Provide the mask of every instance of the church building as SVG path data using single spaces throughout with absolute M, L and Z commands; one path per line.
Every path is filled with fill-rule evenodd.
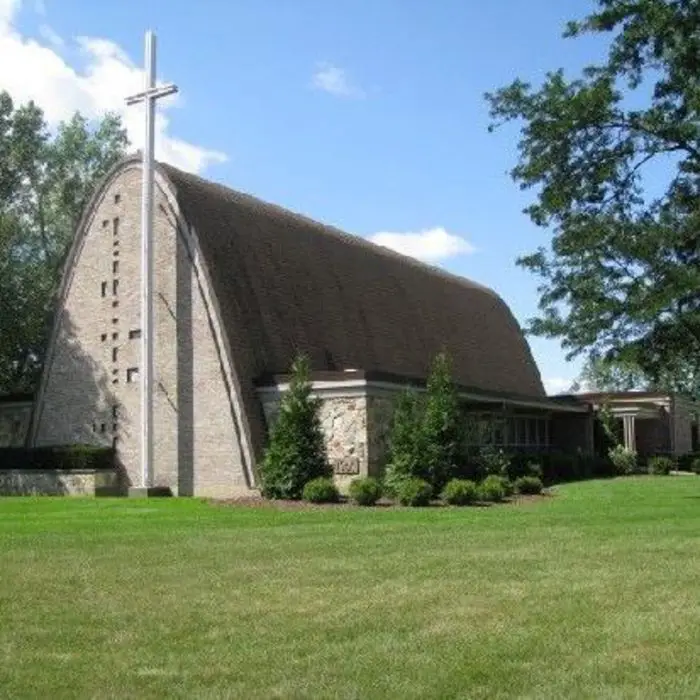
M 495 291 L 278 207 L 160 163 L 156 165 L 154 197 L 154 485 L 171 489 L 174 494 L 225 497 L 257 488 L 256 471 L 295 356 L 301 351 L 310 358 L 314 393 L 322 399 L 321 416 L 329 458 L 340 486 L 357 475 L 377 474 L 385 460 L 393 400 L 406 385 L 422 386 L 434 356 L 443 349 L 451 355 L 454 377 L 466 410 L 484 420 L 494 444 L 534 450 L 556 448 L 591 451 L 593 439 L 592 408 L 584 402 L 548 398 L 529 347 L 513 314 Z M 141 162 L 137 156 L 124 159 L 109 173 L 87 207 L 67 259 L 41 385 L 35 398 L 27 443 L 32 446 L 84 443 L 115 446 L 127 487 L 140 485 L 140 259 Z

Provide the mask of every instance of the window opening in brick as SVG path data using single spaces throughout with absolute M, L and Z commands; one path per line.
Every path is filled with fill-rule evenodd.
M 109 221 L 110 220 L 106 219 L 102 221 L 102 224 L 103 228 L 107 228 L 109 225 Z
M 113 362 L 117 362 L 118 360 L 118 348 L 114 347 L 113 349 L 112 347 L 112 358 Z
M 118 324 L 119 320 L 118 318 L 113 317 L 112 319 L 112 323 L 114 324 Z
M 101 423 L 100 426 L 100 431 L 101 433 L 105 433 L 106 431 L 106 423 Z
M 101 296 L 104 298 L 106 296 L 107 290 L 107 282 L 105 281 L 104 280 L 101 284 Z
M 117 274 L 119 271 L 119 262 L 118 260 L 114 260 L 112 266 L 112 268 L 113 274 Z
M 119 281 L 118 279 L 114 279 L 112 283 L 112 288 L 113 294 L 115 297 L 118 293 Z
M 101 341 L 104 342 L 107 340 L 107 335 L 108 334 L 104 333 L 102 334 L 101 335 Z
M 129 339 L 137 339 L 141 337 L 141 330 L 139 329 L 129 330 Z
M 118 445 L 118 440 L 119 442 L 118 436 L 114 436 L 112 440 L 112 447 L 113 449 L 117 449 Z
M 114 420 L 118 419 L 119 413 L 119 406 L 115 403 L 112 407 L 112 416 Z
M 115 217 L 113 220 L 113 234 L 115 237 L 118 236 L 119 232 L 119 217 Z
M 135 368 L 128 368 L 127 371 L 127 383 L 131 383 L 135 382 L 138 378 L 139 371 L 137 367 L 133 367 Z
M 118 340 L 119 334 L 117 332 L 113 332 L 115 333 L 112 333 L 112 340 Z
M 113 246 L 116 247 L 119 245 L 119 240 L 117 239 L 116 238 L 113 242 Z
M 114 203 L 117 204 L 120 202 L 121 197 L 122 196 L 118 193 L 114 195 Z
M 116 248 L 113 252 L 113 257 L 115 257 L 115 258 L 119 256 L 119 250 L 117 249 Z
M 118 307 L 119 303 L 118 300 L 114 300 L 112 303 L 112 307 L 114 308 Z

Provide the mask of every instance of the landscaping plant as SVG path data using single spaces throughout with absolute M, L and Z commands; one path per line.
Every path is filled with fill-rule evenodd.
M 515 481 L 514 486 L 516 492 L 523 495 L 531 495 L 540 494 L 543 489 L 543 484 L 540 478 L 533 476 L 523 476 Z
M 445 486 L 442 492 L 441 496 L 444 501 L 450 505 L 461 506 L 470 504 L 476 501 L 478 494 L 477 485 L 472 480 L 458 479 L 451 479 Z
M 349 496 L 357 505 L 364 506 L 373 506 L 382 497 L 382 487 L 379 481 L 372 477 L 354 479 L 350 484 L 349 489 Z
M 318 477 L 306 483 L 303 489 L 303 499 L 310 502 L 317 503 L 334 503 L 338 502 L 340 498 L 338 490 L 334 483 L 332 478 L 326 477 Z
M 300 499 L 305 484 L 318 477 L 332 477 L 332 470 L 327 460 L 324 439 L 318 414 L 319 401 L 311 397 L 310 370 L 308 360 L 303 356 L 298 356 L 292 367 L 292 377 L 289 389 L 282 397 L 278 417 L 272 428 L 270 441 L 263 460 L 261 472 L 262 492 L 265 497 L 275 499 Z
M 408 479 L 402 480 L 397 487 L 397 500 L 403 506 L 410 506 L 417 507 L 429 505 L 433 492 L 432 486 L 426 481 L 422 479 L 413 477 Z
M 675 463 L 673 459 L 667 456 L 654 456 L 649 459 L 647 467 L 649 474 L 658 475 L 668 475 L 675 467 Z

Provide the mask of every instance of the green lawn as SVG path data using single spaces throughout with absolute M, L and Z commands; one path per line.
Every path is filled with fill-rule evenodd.
M 273 508 L 220 507 L 193 500 L 0 499 L 0 698 L 81 698 L 454 698 L 700 698 L 700 477 L 637 477 L 566 485 L 538 503 L 467 509 L 350 509 L 283 511 Z

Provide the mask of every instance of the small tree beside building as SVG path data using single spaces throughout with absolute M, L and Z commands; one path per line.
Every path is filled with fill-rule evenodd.
M 438 494 L 456 472 L 461 440 L 461 417 L 457 393 L 451 377 L 450 361 L 447 353 L 439 353 L 433 361 L 424 396 L 419 396 L 415 390 L 407 390 L 399 398 L 395 407 L 390 442 L 390 457 L 385 479 L 385 483 L 389 491 L 396 491 L 398 484 L 407 479 L 416 478 L 423 479 L 431 485 L 434 494 Z
M 271 430 L 270 439 L 262 464 L 262 492 L 265 497 L 275 499 L 298 499 L 302 497 L 305 484 L 320 477 L 332 477 L 332 471 L 327 458 L 323 434 L 319 417 L 319 401 L 311 396 L 310 370 L 307 357 L 300 355 L 292 365 L 292 376 L 289 388 L 282 398 L 278 416 Z

